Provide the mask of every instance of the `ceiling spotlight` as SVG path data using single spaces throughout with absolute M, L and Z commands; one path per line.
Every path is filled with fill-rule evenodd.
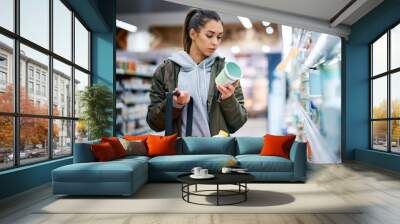
M 135 26 L 131 24 L 118 20 L 116 20 L 116 26 L 122 29 L 124 29 L 131 32 L 136 32 L 137 30 L 137 26 Z
M 267 53 L 269 53 L 271 49 L 270 48 L 269 46 L 265 45 L 263 45 L 262 48 L 262 52 Z
M 246 29 L 250 29 L 252 28 L 252 24 L 249 18 L 238 16 L 237 17 L 242 24 Z
M 262 25 L 266 27 L 270 25 L 271 23 L 266 21 L 262 21 Z
M 231 46 L 231 51 L 233 54 L 237 54 L 240 53 L 240 49 L 238 45 L 237 47 L 236 45 L 232 47 Z
M 269 34 L 273 34 L 274 30 L 273 28 L 269 26 L 269 27 L 266 28 L 266 33 Z

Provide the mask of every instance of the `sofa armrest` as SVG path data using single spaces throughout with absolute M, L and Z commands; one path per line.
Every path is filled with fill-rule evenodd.
M 80 143 L 76 143 L 74 144 L 73 163 L 78 163 L 95 162 L 96 160 L 91 150 L 91 145 L 94 144 L 100 143 L 100 140 L 96 140 L 92 141 L 84 142 Z
M 293 173 L 293 177 L 295 181 L 305 181 L 306 179 L 307 164 L 306 153 L 306 143 L 300 142 L 294 142 L 291 148 L 290 153 L 290 159 L 293 163 L 294 168 Z

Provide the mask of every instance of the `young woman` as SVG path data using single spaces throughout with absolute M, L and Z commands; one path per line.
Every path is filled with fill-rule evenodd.
M 151 102 L 148 107 L 147 120 L 150 127 L 156 131 L 163 131 L 165 127 L 166 98 L 165 93 L 174 91 L 179 92 L 179 96 L 173 96 L 173 127 L 178 136 L 186 136 L 187 105 L 191 96 L 193 99 L 193 113 L 192 136 L 213 136 L 218 134 L 220 130 L 230 133 L 236 132 L 247 120 L 247 112 L 244 106 L 244 100 L 239 81 L 227 86 L 216 86 L 215 82 L 215 78 L 223 68 L 225 63 L 223 59 L 214 53 L 221 43 L 223 32 L 223 24 L 218 14 L 214 11 L 198 9 L 192 9 L 187 15 L 184 23 L 183 32 L 183 43 L 184 51 L 177 52 L 162 63 L 156 70 L 153 77 L 150 95 Z

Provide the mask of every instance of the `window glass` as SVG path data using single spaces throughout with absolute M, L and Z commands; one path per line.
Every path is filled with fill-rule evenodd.
M 7 29 L 11 31 L 14 31 L 14 4 L 14 0 L 1 0 L 0 3 L 0 26 Z
M 400 153 L 400 120 L 394 120 L 392 121 L 391 122 L 391 152 Z
M 373 86 L 372 92 L 373 109 L 372 107 L 373 112 L 373 116 L 372 116 L 374 119 L 379 118 L 387 118 L 387 77 L 385 76 L 373 80 L 372 82 Z
M 71 120 L 67 120 L 55 119 L 57 120 L 53 120 L 53 136 L 52 134 L 53 142 L 53 157 L 59 157 L 69 155 L 73 154 L 72 153 L 72 122 Z
M 391 117 L 398 118 L 400 118 L 400 76 L 400 72 L 393 74 L 391 74 Z
M 83 142 L 88 140 L 88 130 L 86 122 L 83 120 L 77 120 L 79 121 L 75 121 L 75 142 Z
M 381 37 L 374 43 L 373 44 L 372 48 L 373 52 L 372 61 L 372 66 L 373 76 L 380 74 L 387 71 L 387 34 L 386 34 Z
M 48 148 L 48 119 L 41 118 L 21 117 L 20 120 L 20 153 L 19 151 L 20 157 L 20 163 L 23 164 L 33 163 L 49 159 Z
M 391 30 L 391 50 L 390 48 L 391 56 L 391 69 L 395 69 L 400 67 L 400 24 Z
M 72 119 L 81 115 L 80 100 L 80 94 L 90 83 L 90 33 L 79 19 L 74 17 L 74 13 L 68 6 L 68 1 L 58 0 L 0 0 L 0 27 L 6 34 L 0 32 L 0 113 L 0 170 L 47 160 L 51 157 L 56 158 L 71 155 L 73 151 L 73 138 L 79 141 L 87 140 L 87 127 L 85 123 Z M 19 3 L 19 12 L 20 18 L 15 18 L 15 2 Z M 14 54 L 15 49 L 14 42 L 19 43 L 18 55 Z M 20 144 L 17 149 L 13 145 L 17 139 Z M 9 31 L 16 34 L 15 30 L 19 30 L 18 35 L 8 35 Z M 15 71 L 15 65 L 18 65 L 19 75 Z M 15 85 L 15 78 L 19 81 L 17 89 Z M 52 53 L 61 57 L 51 58 Z M 20 61 L 14 61 L 17 55 Z M 76 47 L 71 46 L 73 41 Z M 16 128 L 19 132 L 14 134 Z M 14 99 L 16 94 L 19 99 Z M 15 108 L 20 110 L 16 113 Z M 19 156 L 20 160 L 14 158 Z M 50 58 L 53 63 L 49 63 Z M 52 148 L 52 153 L 48 150 Z
M 13 40 L 4 36 L 0 34 L 0 49 L 0 112 L 14 112 L 14 83 L 13 60 Z
M 25 45 L 21 44 L 20 48 L 20 107 L 21 113 L 27 114 L 31 114 L 48 115 L 48 106 L 49 102 L 48 91 L 48 56 L 29 47 Z M 28 90 L 27 81 L 28 79 L 27 68 L 32 67 L 35 71 L 35 77 L 34 81 L 35 85 L 35 90 L 32 95 Z M 38 102 L 35 104 L 32 103 L 31 100 Z
M 13 140 L 14 134 L 13 129 L 14 131 L 13 117 L 9 116 L 1 116 L 0 114 L 0 126 L 1 124 L 0 133 L 0 170 L 8 168 L 13 166 L 14 164 L 14 153 L 13 149 L 14 147 Z
M 79 20 L 75 17 L 75 63 L 79 65 L 84 68 L 89 70 L 89 33 Z
M 80 99 L 81 92 L 89 85 L 89 75 L 77 69 L 75 69 L 75 117 L 80 117 L 81 114 Z
M 72 12 L 59 0 L 53 0 L 53 51 L 66 59 L 71 60 L 72 34 Z
M 20 34 L 27 39 L 43 47 L 48 49 L 49 45 L 49 0 L 20 0 Z
M 53 115 L 65 117 L 72 117 L 72 90 L 71 86 L 72 82 L 72 77 L 71 73 L 72 71 L 71 66 L 65 64 L 59 61 L 54 59 L 53 62 Z
M 387 151 L 387 121 L 373 121 L 372 124 L 372 133 L 373 149 L 379 150 L 382 151 Z

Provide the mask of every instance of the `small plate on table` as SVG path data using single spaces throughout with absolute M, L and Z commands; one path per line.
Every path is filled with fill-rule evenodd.
M 215 176 L 211 174 L 203 175 L 196 175 L 192 174 L 191 176 L 190 174 L 190 178 L 197 179 L 210 179 L 215 177 Z
M 233 173 L 248 174 L 249 172 L 246 170 L 232 170 Z

